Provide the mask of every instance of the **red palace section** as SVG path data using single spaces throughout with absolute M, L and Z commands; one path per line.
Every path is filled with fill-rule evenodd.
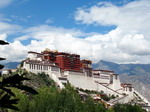
M 61 69 L 62 70 L 68 70 L 75 71 L 79 71 L 84 68 L 91 68 L 91 66 L 89 66 L 93 63 L 89 60 L 80 60 L 80 55 L 67 53 L 66 52 L 62 52 L 54 51 L 46 50 L 42 52 L 41 51 L 42 59 L 42 60 L 46 60 L 51 61 L 57 64 Z

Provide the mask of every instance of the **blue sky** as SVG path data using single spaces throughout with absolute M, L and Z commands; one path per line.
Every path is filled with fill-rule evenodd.
M 38 26 L 36 25 L 46 24 L 57 27 L 63 27 L 68 29 L 73 28 L 81 30 L 88 33 L 91 32 L 106 33 L 111 30 L 115 28 L 116 27 L 112 25 L 110 26 L 102 26 L 83 24 L 78 24 L 74 19 L 75 13 L 77 9 L 78 8 L 85 7 L 89 7 L 99 2 L 99 0 L 56 0 L 43 0 L 45 1 L 37 0 L 25 0 L 20 2 L 19 0 L 15 0 L 13 4 L 5 8 L 1 9 L 1 14 L 2 12 L 5 16 L 6 17 L 12 20 L 10 23 L 14 23 L 22 26 L 25 27 Z M 107 0 L 108 1 L 118 5 L 121 5 L 128 2 L 126 2 L 118 3 L 117 0 Z M 102 0 L 105 1 L 107 1 L 106 0 Z
M 122 63 L 150 63 L 146 60 L 150 58 L 149 42 L 150 43 L 149 38 L 150 34 L 148 32 L 150 22 L 144 23 L 144 22 L 149 20 L 150 16 L 149 12 L 150 8 L 149 4 L 150 0 L 120 0 L 122 1 L 114 0 L 42 0 L 6 0 L 4 1 L 0 0 L 0 39 L 6 40 L 10 42 L 10 46 L 5 46 L 1 52 L 6 56 L 9 61 L 19 61 L 25 58 L 27 51 L 32 50 L 39 52 L 45 48 L 49 48 L 53 50 L 57 49 L 57 50 L 74 53 L 81 54 L 81 58 L 88 58 L 95 62 L 102 60 L 100 59 Z M 8 55 L 3 51 L 10 48 L 11 52 Z M 16 48 L 18 52 L 14 54 L 16 52 Z M 17 48 L 14 47 L 17 45 Z

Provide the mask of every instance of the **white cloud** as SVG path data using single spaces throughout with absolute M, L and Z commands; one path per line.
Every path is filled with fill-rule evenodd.
M 21 41 L 26 40 L 30 38 L 28 35 L 25 35 L 18 37 L 13 40 L 17 41 Z
M 0 0 L 0 8 L 3 8 L 11 4 L 14 0 Z
M 95 60 L 94 54 L 96 54 L 97 50 L 95 50 L 96 46 L 95 45 L 93 46 L 94 43 L 90 42 L 90 41 L 79 37 L 83 35 L 84 33 L 74 29 L 70 29 L 58 28 L 49 26 L 41 25 L 43 26 L 28 28 L 30 29 L 24 29 L 24 33 L 26 33 L 26 35 L 24 35 L 15 39 L 14 42 L 10 43 L 11 44 L 7 46 L 3 46 L 2 51 L 1 49 L 0 53 L 5 55 L 2 57 L 6 57 L 8 61 L 16 61 L 21 60 L 26 57 L 27 53 L 28 50 L 32 50 L 35 51 L 40 52 L 46 48 L 49 48 L 53 50 L 57 50 L 67 52 L 80 54 L 82 58 L 88 58 L 94 60 Z M 30 38 L 32 38 L 31 42 L 30 44 L 26 46 L 21 44 L 20 41 L 26 40 Z M 11 52 L 8 52 L 9 51 Z
M 120 48 L 123 52 L 127 52 L 128 54 L 135 55 L 140 55 L 138 56 L 143 55 L 150 55 L 150 48 L 149 50 L 150 45 L 150 41 L 146 41 L 146 40 L 142 34 L 137 34 L 133 35 L 127 35 L 121 39 L 120 43 L 118 43 L 119 45 L 118 44 L 119 50 Z
M 0 34 L 0 40 L 6 40 L 7 36 L 7 35 L 3 33 L 4 34 Z
M 24 59 L 27 54 L 27 50 L 31 50 L 39 52 L 45 48 L 49 48 L 53 50 L 66 51 L 68 52 L 80 54 L 82 58 L 90 59 L 95 62 L 101 59 L 111 61 L 122 63 L 150 63 L 149 59 L 150 55 L 150 40 L 149 35 L 150 24 L 149 19 L 150 21 L 150 15 L 149 11 L 150 7 L 148 0 L 144 0 L 138 1 L 131 2 L 123 6 L 116 6 L 106 2 L 105 3 L 100 3 L 90 8 L 80 8 L 76 13 L 76 20 L 82 23 L 87 24 L 94 24 L 107 26 L 108 25 L 116 25 L 117 28 L 113 30 L 106 34 L 101 34 L 95 33 L 88 34 L 76 29 L 66 29 L 62 27 L 54 27 L 46 25 L 42 25 L 25 29 L 20 32 L 25 34 L 15 38 L 14 42 L 10 43 L 10 45 L 1 47 L 0 54 L 4 54 L 4 56 L 9 60 L 14 61 L 18 61 Z M 13 24 L 4 23 L 0 23 L 2 26 L 0 29 L 0 33 L 4 33 L 20 31 L 21 27 L 17 25 Z M 25 46 L 20 42 L 27 41 L 31 41 L 29 44 Z M 6 35 L 0 35 L 0 38 L 6 39 Z M 16 30 L 12 31 L 12 30 L 15 25 Z M 86 38 L 81 38 L 83 36 Z
M 27 46 L 30 48 L 31 48 L 36 51 L 40 51 L 46 49 L 44 48 L 56 49 L 61 51 L 65 51 L 75 53 L 81 54 L 83 57 L 87 57 L 89 54 L 89 50 L 90 52 L 92 48 L 88 40 L 87 42 L 85 39 L 79 38 L 81 36 L 85 34 L 77 30 L 73 29 L 68 29 L 52 27 L 43 25 L 42 26 L 30 28 L 27 30 L 28 34 L 28 35 L 37 40 L 32 40 L 30 45 Z
M 140 0 L 142 1 L 137 1 L 131 2 L 126 5 L 121 7 L 117 6 L 114 5 L 106 2 L 100 5 L 96 5 L 90 8 L 80 8 L 76 13 L 75 19 L 78 21 L 81 21 L 82 23 L 91 24 L 96 23 L 94 24 L 107 25 L 115 25 L 122 28 L 126 29 L 130 28 L 129 29 L 135 30 L 144 29 L 140 27 L 144 25 L 144 26 L 148 27 L 150 26 L 146 24 L 149 23 L 150 23 L 148 20 L 150 19 L 150 11 L 149 13 L 150 5 L 150 1 L 148 0 Z
M 33 34 L 39 34 L 37 33 L 42 32 L 41 37 L 39 37 L 39 40 L 42 36 L 43 33 L 44 35 L 48 33 L 47 32 L 54 34 L 57 34 L 55 35 L 59 34 L 63 34 L 70 33 L 72 35 L 77 37 L 80 36 L 86 35 L 87 34 L 80 31 L 81 30 L 73 29 L 66 29 L 62 27 L 55 27 L 47 25 L 39 25 L 41 26 L 31 27 L 25 30 L 26 33 Z
M 8 44 L 10 45 L 1 46 L 1 48 L 0 52 L 1 56 L 6 58 L 7 60 L 5 61 L 20 61 L 25 58 L 26 55 L 29 50 L 26 46 L 22 45 L 19 41 L 15 41 L 11 43 Z
M 4 8 L 7 7 L 13 3 L 17 4 L 18 5 L 19 5 L 25 2 L 30 1 L 28 0 L 0 0 L 0 8 Z
M 116 6 L 106 2 L 100 5 L 96 5 L 90 8 L 81 8 L 77 10 L 75 18 L 78 21 L 85 24 L 95 24 L 107 26 L 108 25 L 115 25 L 124 31 L 124 33 L 144 33 L 144 35 L 149 37 L 150 35 L 148 32 L 150 28 L 150 11 L 149 13 L 150 5 L 150 1 L 148 0 L 139 0 L 141 1 L 137 1 L 131 2 L 123 6 Z
M 19 31 L 22 30 L 22 27 L 18 25 L 14 24 L 7 23 L 5 22 L 1 22 L 0 20 L 0 33 L 13 34 L 17 32 L 21 32 Z
M 93 6 L 90 8 L 79 8 L 76 13 L 75 17 L 76 21 L 77 21 L 83 24 L 91 24 L 102 25 L 106 26 L 115 25 L 117 28 L 104 35 L 94 35 L 90 37 L 87 38 L 87 40 L 90 40 L 96 43 L 96 42 L 102 45 L 102 49 L 99 51 L 103 53 L 101 56 L 101 59 L 106 59 L 111 61 L 122 62 L 133 62 L 150 63 L 147 59 L 150 57 L 150 49 L 149 51 L 150 45 L 150 16 L 150 11 L 149 13 L 150 5 L 150 1 L 148 0 L 139 0 L 141 1 L 137 1 L 131 2 L 123 6 L 117 6 L 107 2 L 101 2 L 97 5 Z
M 27 55 L 27 51 L 31 50 L 34 51 L 40 52 L 46 48 L 50 48 L 52 50 L 56 50 L 67 52 L 80 54 L 82 59 L 83 58 L 90 59 L 94 61 L 95 62 L 100 60 L 101 59 L 123 63 L 132 62 L 140 62 L 147 63 L 143 61 L 148 58 L 147 47 L 140 47 L 143 45 L 143 41 L 145 46 L 149 46 L 148 42 L 144 40 L 144 36 L 140 34 L 132 36 L 133 35 L 128 35 L 124 36 L 121 40 L 119 40 L 119 36 L 123 33 L 118 29 L 116 29 L 104 35 L 97 34 L 90 36 L 86 38 L 80 38 L 80 35 L 83 35 L 82 32 L 74 30 L 70 30 L 66 29 L 42 25 L 43 26 L 28 28 L 30 29 L 24 29 L 24 34 L 26 31 L 26 35 L 24 35 L 18 38 L 13 42 L 9 45 L 4 47 L 0 52 L 2 53 L 0 54 L 6 54 L 2 57 L 6 57 L 8 61 L 9 60 L 14 61 L 18 61 L 24 59 Z M 26 46 L 21 44 L 20 41 L 26 40 L 30 38 L 31 39 L 32 37 L 31 43 L 27 45 Z M 126 41 L 127 37 L 128 39 L 128 44 Z M 113 40 L 112 37 L 116 37 Z M 133 43 L 132 42 L 136 41 L 137 42 Z M 139 47 L 137 45 L 138 43 Z M 132 38 L 129 37 L 131 36 Z M 140 58 L 143 57 L 145 58 Z
M 45 23 L 48 24 L 50 24 L 54 22 L 52 18 L 48 18 L 50 19 L 47 19 Z

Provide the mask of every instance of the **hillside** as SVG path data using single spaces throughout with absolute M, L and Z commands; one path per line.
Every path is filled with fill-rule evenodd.
M 30 86 L 33 88 L 37 90 L 38 94 L 36 95 L 29 94 L 23 91 L 19 91 L 18 89 L 12 89 L 15 94 L 17 99 L 19 99 L 18 104 L 15 104 L 16 107 L 18 107 L 20 112 L 120 112 L 123 108 L 123 112 L 130 112 L 133 110 L 136 112 L 144 112 L 144 111 L 141 107 L 137 105 L 125 104 L 116 104 L 111 108 L 107 108 L 107 105 L 104 103 L 109 100 L 110 100 L 108 96 L 107 96 L 102 92 L 84 90 L 80 88 L 76 89 L 68 83 L 66 84 L 64 89 L 60 89 L 56 83 L 44 73 L 40 73 L 36 74 L 29 72 L 25 70 L 18 69 L 17 71 L 12 73 L 11 75 L 13 75 L 21 72 L 23 76 L 28 78 L 32 80 L 24 81 L 23 84 L 26 85 Z M 92 94 L 96 94 L 102 98 L 104 100 L 94 100 L 91 95 L 94 95 Z M 16 110 L 12 110 L 10 109 L 7 111 L 3 111 L 6 112 L 16 112 Z M 111 99 L 112 99 L 116 98 L 113 96 L 111 96 Z M 2 77 L 8 77 L 8 75 L 6 75 Z
M 93 68 L 96 69 L 106 69 L 115 71 L 115 73 L 119 74 L 119 76 L 121 80 L 121 82 L 123 82 L 124 84 L 124 82 L 133 84 L 133 85 L 137 91 L 138 91 L 150 101 L 150 64 L 119 64 L 112 62 L 110 62 L 102 60 L 97 63 L 93 64 Z

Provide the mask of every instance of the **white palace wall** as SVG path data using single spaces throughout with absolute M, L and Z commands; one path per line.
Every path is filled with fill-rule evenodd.
M 66 71 L 62 72 L 61 71 L 59 67 L 54 65 L 42 65 L 35 63 L 37 64 L 31 63 L 27 63 L 25 60 L 23 67 L 24 68 L 28 71 L 30 72 L 37 73 L 45 72 L 47 74 L 62 88 L 64 87 L 60 80 L 59 79 L 60 77 L 64 77 L 68 80 L 63 82 L 65 82 L 69 81 L 74 87 L 76 87 L 84 89 L 99 91 L 103 91 L 108 95 L 113 95 L 121 97 L 119 98 L 124 97 L 123 93 L 124 94 L 128 95 L 126 97 L 119 100 L 118 102 L 125 103 L 129 102 L 134 97 L 133 95 L 134 89 L 133 87 L 131 92 L 129 89 L 124 89 L 121 85 L 120 80 L 118 76 L 113 74 L 114 73 L 109 73 L 107 74 L 103 72 L 101 75 L 96 75 L 88 76 L 83 72 Z M 137 92 L 141 98 L 143 98 L 144 101 L 149 103 L 146 98 L 145 98 Z

